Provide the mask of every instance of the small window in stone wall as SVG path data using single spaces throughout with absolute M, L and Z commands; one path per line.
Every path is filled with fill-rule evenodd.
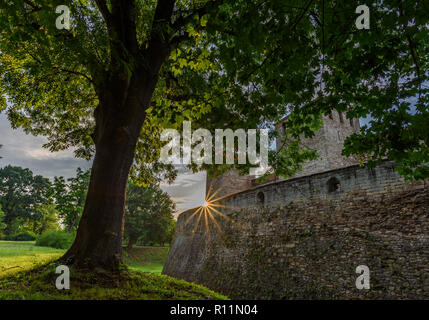
M 338 192 L 340 191 L 341 187 L 340 181 L 337 178 L 333 177 L 328 180 L 328 191 L 329 193 Z
M 338 111 L 340 122 L 341 123 L 345 122 L 344 121 L 342 112 Z
M 265 202 L 265 196 L 263 192 L 258 192 L 256 197 L 257 199 L 257 203 L 263 205 Z
M 355 128 L 354 127 L 354 122 L 352 117 L 350 120 L 350 123 L 351 127 Z

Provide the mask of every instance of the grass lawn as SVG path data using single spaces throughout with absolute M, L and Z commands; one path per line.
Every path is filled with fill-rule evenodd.
M 58 276 L 54 271 L 57 265 L 54 261 L 63 254 L 65 250 L 34 246 L 34 242 L 22 242 L 0 241 L 0 300 L 9 299 L 76 299 L 80 300 L 101 299 L 192 299 L 225 299 L 227 298 L 204 287 L 166 276 L 160 274 L 168 252 L 168 248 L 133 248 L 130 252 L 125 254 L 126 262 L 129 268 L 118 273 L 94 272 L 86 272 L 71 270 L 70 278 L 71 290 L 58 290 L 55 286 L 55 281 Z
M 60 257 L 66 250 L 44 247 L 39 247 L 34 245 L 35 241 L 0 241 L 0 278 L 6 275 L 9 275 L 21 271 L 29 270 L 35 267 Z M 126 252 L 124 250 L 125 262 L 131 270 L 156 273 L 161 274 L 163 266 L 167 258 L 168 252 L 168 248 L 162 247 L 138 247 Z
M 27 271 L 48 262 L 58 258 L 65 252 L 65 250 L 43 247 L 34 246 L 35 241 L 0 241 L 0 278 L 22 271 Z

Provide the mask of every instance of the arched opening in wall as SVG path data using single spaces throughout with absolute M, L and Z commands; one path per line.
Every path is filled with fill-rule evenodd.
M 328 180 L 328 192 L 331 193 L 340 191 L 341 185 L 340 186 L 340 182 L 337 178 L 333 177 Z
M 352 117 L 350 120 L 350 123 L 351 127 L 355 128 L 354 127 L 354 122 Z
M 263 192 L 258 192 L 256 197 L 257 199 L 257 203 L 261 205 L 263 205 L 265 202 L 265 196 Z

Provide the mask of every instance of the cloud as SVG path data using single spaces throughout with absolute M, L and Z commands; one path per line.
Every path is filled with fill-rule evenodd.
M 177 213 L 187 209 L 196 207 L 201 206 L 204 201 L 205 197 L 206 181 L 206 172 L 201 172 L 194 174 L 191 172 L 187 172 L 185 173 L 179 174 L 177 178 L 174 183 L 170 185 L 166 184 L 162 184 L 161 188 L 171 196 L 176 205 Z
M 46 149 L 42 148 L 42 145 L 47 142 L 46 137 L 28 135 L 21 129 L 12 129 L 8 120 L 4 114 L 0 114 L 0 142 L 3 146 L 0 150 L 0 154 L 3 158 L 0 161 L 0 166 L 5 166 L 9 164 L 15 166 L 19 166 L 30 169 L 36 174 L 42 175 L 49 178 L 56 176 L 60 176 L 69 177 L 74 176 L 77 168 L 88 169 L 92 163 L 82 159 L 75 158 L 72 150 L 69 150 L 53 153 Z

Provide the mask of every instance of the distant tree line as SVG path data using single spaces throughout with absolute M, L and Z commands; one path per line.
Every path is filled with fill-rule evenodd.
M 0 239 L 13 240 L 31 240 L 44 233 L 56 230 L 63 230 L 72 234 L 76 233 L 83 210 L 90 179 L 90 171 L 77 168 L 75 176 L 67 179 L 63 177 L 54 177 L 53 182 L 40 175 L 36 175 L 29 169 L 8 165 L 0 169 Z M 129 248 L 136 243 L 149 244 L 163 244 L 171 241 L 175 226 L 173 216 L 174 204 L 166 193 L 157 186 L 142 187 L 130 182 L 128 186 L 125 222 L 124 241 L 128 243 Z

